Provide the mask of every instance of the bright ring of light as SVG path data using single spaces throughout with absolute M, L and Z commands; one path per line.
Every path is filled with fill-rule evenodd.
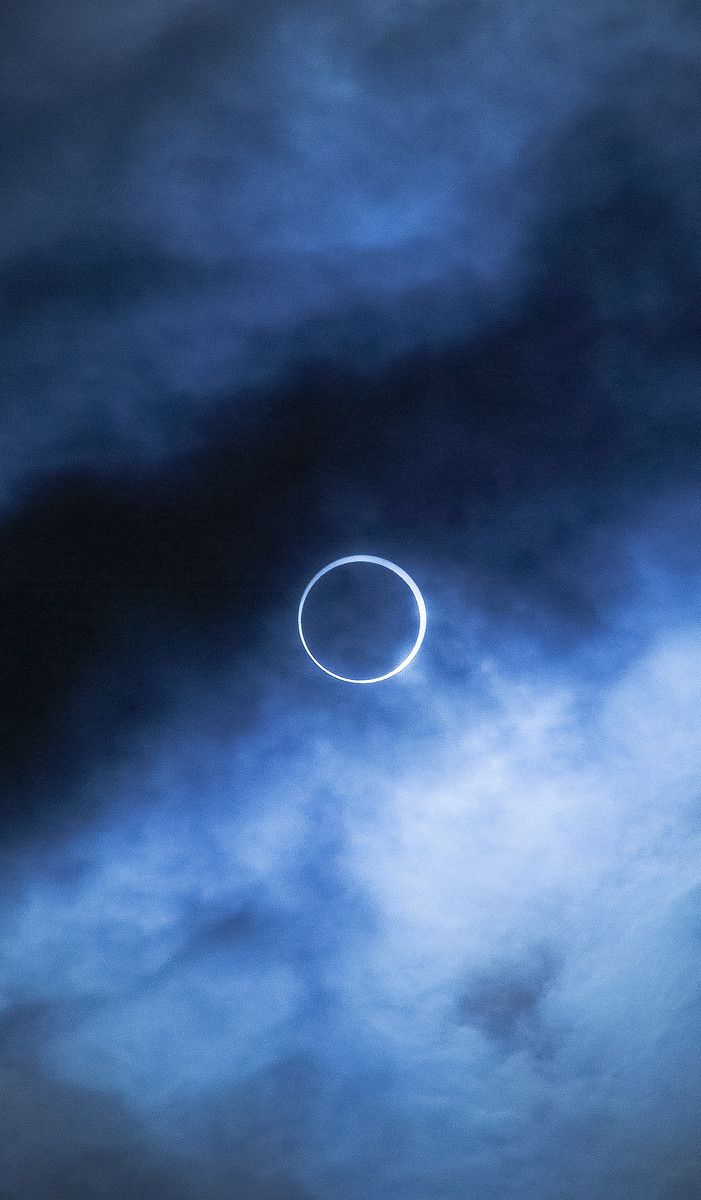
M 414 659 L 420 648 L 425 636 L 427 619 L 426 606 L 422 595 L 415 581 L 399 566 L 384 558 L 371 555 L 359 554 L 337 559 L 327 565 L 314 575 L 305 588 L 300 601 L 298 611 L 298 629 L 300 638 L 306 652 L 315 665 L 328 675 L 340 681 L 356 684 L 369 684 L 382 682 L 402 672 Z M 418 634 L 412 648 L 403 660 L 389 672 L 372 678 L 349 678 L 333 672 L 316 658 L 310 649 L 304 635 L 302 618 L 305 603 L 312 589 L 322 577 L 337 567 L 352 563 L 369 563 L 379 565 L 391 571 L 407 584 L 415 600 L 419 618 Z

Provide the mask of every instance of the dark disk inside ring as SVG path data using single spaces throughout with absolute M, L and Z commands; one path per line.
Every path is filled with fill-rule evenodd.
M 415 598 L 405 581 L 392 571 L 377 563 L 361 561 L 343 563 L 322 575 L 313 586 L 305 599 L 302 617 L 304 636 L 311 654 L 331 673 L 353 679 L 368 679 L 383 676 L 405 659 L 415 644 L 419 627 L 419 615 Z

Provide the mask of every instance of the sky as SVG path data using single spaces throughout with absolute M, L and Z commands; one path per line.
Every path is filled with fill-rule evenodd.
M 696 1200 L 701 1194 L 701 405 L 701 13 L 694 0 L 444 2 L 364 0 L 226 4 L 207 0 L 0 0 L 0 1200 Z M 387 557 L 412 575 L 427 602 L 427 637 L 409 668 L 381 684 L 356 688 L 319 672 L 298 641 L 297 606 L 307 581 L 328 562 L 354 553 Z M 313 646 L 344 670 L 391 669 L 411 644 L 414 614 L 400 581 L 380 569 L 325 578 L 308 611 Z

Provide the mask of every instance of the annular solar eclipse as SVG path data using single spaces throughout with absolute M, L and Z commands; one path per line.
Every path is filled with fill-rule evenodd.
M 358 554 L 343 557 L 330 562 L 314 575 L 305 587 L 300 600 L 298 611 L 298 631 L 303 646 L 309 657 L 321 671 L 342 682 L 363 685 L 383 682 L 402 672 L 415 658 L 423 642 L 426 630 L 427 618 L 426 606 L 421 592 L 417 584 L 405 570 L 396 564 L 382 557 L 364 554 Z M 380 566 L 395 574 L 407 585 L 414 599 L 418 615 L 418 629 L 416 638 L 408 653 L 390 670 L 381 674 L 365 678 L 352 677 L 338 673 L 322 662 L 311 650 L 304 632 L 304 611 L 307 600 L 313 588 L 323 577 L 337 568 L 353 563 L 367 563 Z

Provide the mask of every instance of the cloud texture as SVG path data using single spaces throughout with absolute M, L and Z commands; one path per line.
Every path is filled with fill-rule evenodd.
M 701 745 L 699 212 L 701 84 L 696 6 L 687 4 L 393 4 L 81 3 L 5 3 L 0 4 L 2 342 L 0 397 L 0 698 L 0 1197 L 4 1200 L 149 1197 L 173 1200 L 483 1200 L 694 1200 L 699 1188 L 701 871 Z M 423 587 L 430 619 L 425 645 L 409 671 L 379 688 L 348 689 L 316 671 L 296 641 L 296 603 L 307 579 L 329 559 L 365 550 L 400 562 Z

